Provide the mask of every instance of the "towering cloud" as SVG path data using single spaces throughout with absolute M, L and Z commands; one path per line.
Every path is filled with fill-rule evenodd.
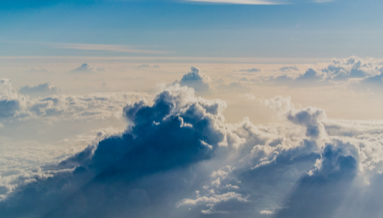
M 186 87 L 175 86 L 159 94 L 156 98 L 153 105 L 149 106 L 143 101 L 127 105 L 124 109 L 125 116 L 132 124 L 123 135 L 110 137 L 103 140 L 95 147 L 91 147 L 62 163 L 56 168 L 53 177 L 45 178 L 34 178 L 38 181 L 23 186 L 1 205 L 1 213 L 10 216 L 24 216 L 32 214 L 37 217 L 45 216 L 52 217 L 78 217 L 86 214 L 98 217 L 104 217 L 111 212 L 118 214 L 133 211 L 150 202 L 163 205 L 168 205 L 172 199 L 168 203 L 165 197 L 172 188 L 179 187 L 175 192 L 184 192 L 183 187 L 188 178 L 193 177 L 191 166 L 196 163 L 212 158 L 219 145 L 224 143 L 228 137 L 222 124 L 224 120 L 221 113 L 225 107 L 225 103 L 220 101 L 208 101 L 194 97 L 193 90 Z M 130 196 L 131 200 L 116 201 L 116 196 Z M 178 171 L 177 176 L 174 180 L 171 175 Z M 61 170 L 75 167 L 74 171 Z M 142 215 L 145 211 L 135 211 Z M 81 206 L 79 200 L 86 204 Z M 157 186 L 164 188 L 158 191 Z M 139 204 L 142 198 L 142 205 L 132 205 Z

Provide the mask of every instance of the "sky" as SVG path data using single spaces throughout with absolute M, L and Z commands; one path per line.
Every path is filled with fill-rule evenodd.
M 0 18 L 1 24 L 1 56 L 62 56 L 74 55 L 121 56 L 141 55 L 157 56 L 161 54 L 146 51 L 155 51 L 162 52 L 161 56 L 204 57 L 224 57 L 321 58 L 346 57 L 354 55 L 365 57 L 382 57 L 380 45 L 382 36 L 380 8 L 383 4 L 379 1 L 357 1 L 353 0 L 321 1 L 314 2 L 309 0 L 295 1 L 254 1 L 164 1 L 104 1 L 100 0 L 76 1 L 19 1 L 2 1 Z M 84 45 L 73 46 L 72 44 L 90 44 L 106 45 L 97 50 L 88 48 Z M 127 49 L 114 49 L 116 45 Z M 129 51 L 129 49 L 145 51 Z
M 0 2 L 0 217 L 12 218 L 29 217 L 73 218 L 77 217 L 114 218 L 126 217 L 193 218 L 283 218 L 295 217 L 320 218 L 337 218 L 382 217 L 383 183 L 383 41 L 381 1 L 330 0 L 110 0 L 15 0 Z

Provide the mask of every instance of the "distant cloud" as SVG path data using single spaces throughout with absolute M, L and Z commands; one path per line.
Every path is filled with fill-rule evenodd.
M 12 88 L 11 81 L 8 79 L 4 78 L 0 78 L 0 94 L 3 95 L 7 95 L 7 96 L 12 94 L 13 90 Z
M 298 66 L 291 66 L 287 67 L 283 67 L 279 69 L 279 70 L 283 72 L 288 71 L 298 71 L 300 70 L 296 67 Z
M 351 57 L 347 59 L 334 59 L 331 64 L 330 63 L 327 67 L 321 70 L 326 74 L 326 79 L 331 80 L 344 80 L 354 78 L 359 78 L 370 77 L 376 75 L 380 73 L 383 66 L 381 63 L 376 63 L 375 61 L 367 60 L 366 61 L 358 57 Z
M 61 92 L 60 88 L 53 86 L 51 83 L 47 82 L 49 83 L 40 84 L 36 86 L 25 86 L 19 89 L 18 91 L 20 94 L 34 96 L 44 96 L 58 94 Z
M 201 73 L 200 72 L 198 68 L 192 67 L 191 68 L 191 72 L 188 73 L 183 76 L 179 83 L 180 85 L 194 88 L 197 92 L 206 92 L 210 90 L 210 84 L 209 86 L 210 79 L 209 77 Z
M 244 72 L 251 73 L 259 72 L 262 70 L 258 68 L 252 68 L 250 69 L 244 69 L 240 70 L 240 72 Z
M 4 79 L 0 79 L 0 119 L 5 119 L 9 117 L 11 117 L 15 115 L 22 110 L 25 105 L 26 100 L 24 96 L 19 96 L 12 88 L 10 80 L 8 79 L 2 78 Z
M 296 79 L 297 80 L 321 80 L 325 77 L 324 76 L 322 73 L 315 70 L 311 68 L 310 68 L 303 74 L 299 75 Z
M 152 66 L 148 64 L 143 64 L 136 67 L 139 68 L 158 68 L 161 66 L 157 65 L 152 65 Z
M 383 64 L 380 60 L 372 59 L 363 59 L 353 56 L 346 59 L 333 59 L 332 62 L 323 68 L 315 67 L 317 68 L 310 67 L 305 72 L 298 75 L 290 73 L 292 71 L 300 71 L 296 66 L 292 67 L 291 66 L 278 69 L 285 74 L 268 77 L 259 77 L 259 82 L 274 82 L 279 84 L 292 85 L 297 85 L 299 81 L 299 85 L 312 84 L 316 83 L 318 85 L 327 85 L 331 82 L 336 83 L 343 82 L 354 81 L 354 84 L 360 83 L 365 84 L 369 83 L 373 84 L 377 84 L 381 82 L 383 77 Z
M 83 95 L 64 95 L 60 93 L 60 89 L 48 83 L 41 84 L 34 87 L 26 86 L 17 91 L 12 89 L 9 79 L 0 79 L 0 120 L 4 120 L 10 122 L 22 119 L 26 120 L 37 119 L 50 122 L 54 121 L 73 120 L 102 120 L 114 117 L 121 112 L 122 108 L 131 100 L 138 100 L 143 95 L 136 93 L 113 93 L 105 94 Z
M 71 71 L 72 72 L 93 72 L 92 69 L 93 71 L 93 67 L 92 67 L 86 63 L 83 64 L 79 67 Z

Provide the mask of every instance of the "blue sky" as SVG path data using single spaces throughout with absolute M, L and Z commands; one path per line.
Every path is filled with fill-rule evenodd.
M 0 2 L 0 36 L 1 56 L 37 56 L 54 55 L 77 56 L 129 56 L 138 54 L 133 52 L 107 50 L 66 48 L 63 44 L 97 44 L 122 46 L 137 50 L 162 51 L 164 56 L 229 57 L 307 57 L 320 58 L 347 57 L 352 55 L 382 57 L 381 47 L 383 35 L 381 24 L 382 16 L 379 9 L 383 4 L 379 1 L 350 1 L 340 0 L 329 2 L 292 1 L 288 4 L 274 5 L 218 4 L 204 2 L 162 1 L 62 1 L 24 1 Z M 148 55 L 158 55 L 158 53 L 148 53 Z

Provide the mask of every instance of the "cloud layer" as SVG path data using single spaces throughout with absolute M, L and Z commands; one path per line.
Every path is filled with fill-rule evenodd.
M 278 97 L 264 100 L 265 105 L 281 120 L 277 124 L 255 125 L 247 119 L 235 124 L 226 123 L 223 113 L 227 103 L 220 100 L 209 100 L 196 96 L 193 89 L 174 83 L 156 96 L 152 104 L 143 99 L 126 105 L 122 112 L 130 125 L 121 135 L 107 136 L 79 153 L 57 165 L 41 167 L 38 173 L 14 186 L 2 185 L 0 191 L 5 199 L 0 202 L 0 213 L 8 217 L 81 217 L 85 216 L 100 217 L 201 217 L 205 216 L 220 217 L 341 217 L 346 214 L 350 217 L 356 217 L 364 211 L 366 207 L 356 207 L 349 213 L 349 205 L 383 200 L 378 196 L 365 194 L 363 198 L 349 197 L 382 189 L 380 173 L 383 169 L 383 152 L 381 140 L 383 129 L 379 123 L 361 123 L 329 120 L 323 110 L 313 107 L 300 108 L 292 104 L 289 98 Z M 382 212 L 380 207 L 370 206 L 369 217 L 379 217 Z M 3 93 L 9 93 L 10 88 L 3 88 Z M 3 80 L 4 87 L 10 82 Z
M 0 79 L 0 121 L 5 122 L 12 122 L 20 120 L 25 120 L 36 119 L 49 121 L 62 120 L 100 120 L 116 116 L 120 116 L 122 108 L 131 100 L 135 101 L 141 98 L 142 95 L 138 93 L 118 93 L 98 94 L 78 96 L 74 95 L 64 95 L 60 93 L 60 89 L 48 83 L 41 84 L 33 87 L 26 86 L 17 91 L 12 88 L 10 80 L 6 79 Z

